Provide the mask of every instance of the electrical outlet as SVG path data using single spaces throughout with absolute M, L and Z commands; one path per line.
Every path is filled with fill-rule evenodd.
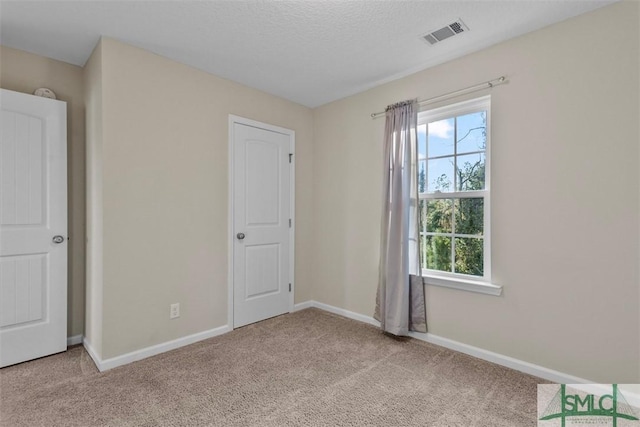
M 179 303 L 175 303 L 170 305 L 170 319 L 172 319 L 180 317 L 180 305 Z

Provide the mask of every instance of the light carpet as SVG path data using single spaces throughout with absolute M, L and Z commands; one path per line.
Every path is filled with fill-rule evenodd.
M 375 327 L 312 308 L 278 317 L 237 329 L 233 332 L 102 373 L 98 371 L 83 347 L 77 345 L 66 352 L 0 370 L 0 425 L 5 426 L 393 426 L 445 426 L 512 427 L 536 425 L 536 385 L 546 381 L 434 345 L 411 339 L 396 339 L 382 333 Z

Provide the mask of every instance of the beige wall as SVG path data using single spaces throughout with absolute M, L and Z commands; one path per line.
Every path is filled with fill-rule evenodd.
M 103 105 L 102 76 L 102 43 L 100 42 L 95 48 L 85 66 L 84 71 L 84 88 L 86 115 L 86 162 L 87 166 L 86 183 L 87 190 L 86 199 L 87 236 L 86 259 L 86 307 L 85 338 L 98 354 L 102 354 L 103 284 L 103 216 L 102 189 Z
M 225 325 L 227 321 L 228 203 L 228 115 L 233 114 L 291 129 L 296 132 L 296 303 L 311 299 L 310 267 L 312 208 L 312 110 L 262 92 L 248 88 L 111 39 L 103 39 L 101 47 L 102 121 L 102 157 L 103 234 L 102 331 L 100 357 L 106 359 L 153 345 Z M 169 321 L 169 305 L 176 302 L 181 304 L 181 318 Z M 98 236 L 93 235 L 89 245 L 99 245 Z
M 85 242 L 85 137 L 82 68 L 62 62 L 3 46 L 0 46 L 0 87 L 14 91 L 32 94 L 34 90 L 40 87 L 47 87 L 53 90 L 59 99 L 67 103 L 68 135 L 67 149 L 68 155 L 68 231 L 69 235 L 68 258 L 68 336 L 82 335 L 84 331 Z
M 504 296 L 496 297 L 443 288 L 427 286 L 429 329 L 434 334 L 601 383 L 640 383 L 639 242 L 639 31 L 638 2 L 622 2 L 541 30 L 314 110 L 314 207 L 313 298 L 319 301 L 366 315 L 373 314 L 378 270 L 382 140 L 384 119 L 371 120 L 369 114 L 391 103 L 413 97 L 426 98 L 508 74 L 510 82 L 492 90 L 492 268 L 495 282 L 504 286 Z

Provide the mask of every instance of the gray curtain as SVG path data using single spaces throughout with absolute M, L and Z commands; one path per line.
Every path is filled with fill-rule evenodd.
M 375 313 L 374 317 L 379 320 L 384 331 L 399 336 L 406 335 L 411 331 L 427 332 L 423 281 L 421 274 L 419 251 L 417 164 L 417 101 L 411 100 L 388 106 L 386 112 L 386 120 L 384 140 L 383 185 L 383 205 L 382 218 L 379 280 Z

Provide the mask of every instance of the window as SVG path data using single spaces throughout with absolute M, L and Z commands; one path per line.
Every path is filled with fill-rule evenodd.
M 490 239 L 489 228 L 490 166 L 489 157 L 490 135 L 490 99 L 488 96 L 437 109 L 421 112 L 418 117 L 418 178 L 421 244 L 420 253 L 424 276 L 442 280 L 437 283 L 452 282 L 471 284 L 483 284 L 490 287 L 501 288 L 490 284 Z

